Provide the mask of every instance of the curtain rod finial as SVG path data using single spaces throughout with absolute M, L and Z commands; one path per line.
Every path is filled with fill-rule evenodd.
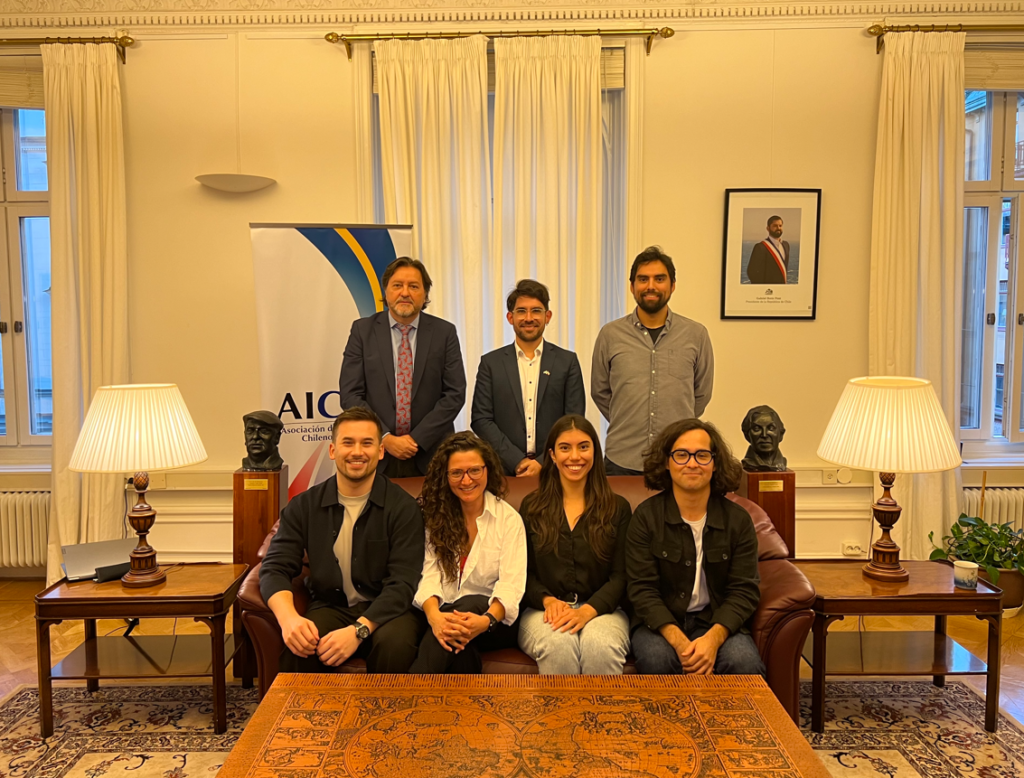
M 675 34 L 675 29 L 668 27 L 664 27 L 659 30 L 660 36 L 665 39 L 673 37 Z
M 330 43 L 335 44 L 339 42 L 340 38 L 339 34 L 335 32 L 330 32 L 325 35 L 325 40 Z
M 871 26 L 866 30 L 867 34 L 873 37 L 878 37 L 883 35 L 886 31 L 884 26 L 880 24 L 876 24 Z

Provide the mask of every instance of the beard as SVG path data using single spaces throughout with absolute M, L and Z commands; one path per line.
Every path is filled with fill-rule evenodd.
M 661 311 L 669 302 L 669 297 L 664 295 L 660 295 L 653 299 L 642 296 L 637 301 L 638 306 L 645 312 L 649 314 L 655 314 Z
M 524 342 L 529 343 L 538 341 L 542 338 L 545 328 L 542 326 L 538 326 L 531 331 L 525 331 L 517 326 L 513 328 L 517 337 Z
M 344 478 L 353 483 L 359 483 L 373 477 L 376 471 L 378 460 L 368 460 L 363 471 L 354 473 L 348 468 L 348 463 L 344 461 L 336 463 L 336 467 L 339 474 Z

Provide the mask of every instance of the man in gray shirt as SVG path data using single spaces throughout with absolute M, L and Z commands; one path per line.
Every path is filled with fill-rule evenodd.
M 671 311 L 667 305 L 675 289 L 676 273 L 672 259 L 657 247 L 648 247 L 635 258 L 630 273 L 631 289 L 637 305 L 633 313 L 604 325 L 598 336 L 593 353 L 591 395 L 597 406 L 609 422 L 605 451 L 606 470 L 609 475 L 642 475 L 644 453 L 661 431 L 671 423 L 683 419 L 700 417 L 711 399 L 714 371 L 713 351 L 707 330 L 703 325 Z

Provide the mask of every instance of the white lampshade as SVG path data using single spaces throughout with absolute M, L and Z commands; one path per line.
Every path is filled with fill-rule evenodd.
M 177 386 L 173 384 L 140 384 L 99 387 L 90 406 L 69 465 L 72 471 L 100 473 L 130 473 L 140 471 L 174 469 L 205 461 L 208 456 Z
M 949 425 L 930 381 L 921 378 L 877 376 L 851 379 L 846 386 L 823 436 L 817 452 L 819 457 L 829 462 L 848 467 L 887 473 L 923 473 L 945 471 L 959 466 L 962 462 Z

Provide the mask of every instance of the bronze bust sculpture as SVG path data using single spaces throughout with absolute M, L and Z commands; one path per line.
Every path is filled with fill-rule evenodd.
M 750 445 L 742 461 L 742 467 L 749 471 L 783 471 L 787 469 L 787 461 L 778 448 L 785 434 L 785 428 L 779 416 L 770 406 L 761 405 L 750 409 L 745 416 L 741 426 L 743 435 Z
M 283 461 L 277 450 L 284 424 L 276 415 L 268 411 L 260 410 L 243 415 L 245 442 L 247 455 L 242 461 L 242 469 L 249 471 L 276 471 L 282 469 Z

